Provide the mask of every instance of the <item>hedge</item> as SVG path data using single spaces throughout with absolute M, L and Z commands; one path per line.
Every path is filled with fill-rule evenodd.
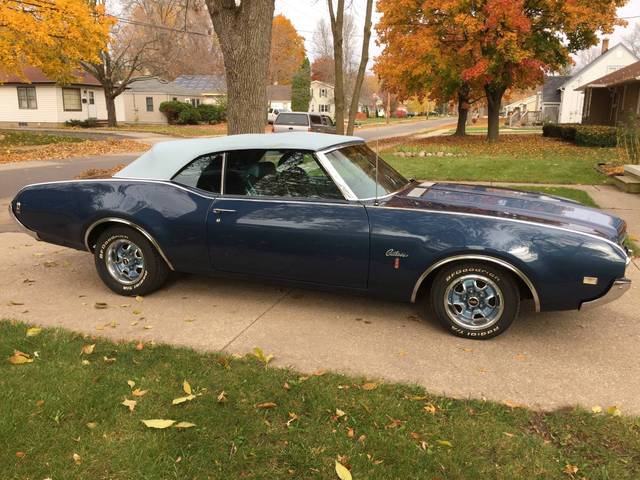
M 576 144 L 580 146 L 605 147 L 617 147 L 617 127 L 609 126 L 570 124 L 558 124 L 548 123 L 543 126 L 543 136 L 553 138 L 559 138 Z

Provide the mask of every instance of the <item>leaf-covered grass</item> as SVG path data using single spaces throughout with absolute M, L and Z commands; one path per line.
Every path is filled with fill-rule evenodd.
M 132 343 L 120 344 L 87 338 L 62 330 L 43 329 L 38 335 L 26 337 L 26 324 L 0 321 L 0 401 L 3 409 L 0 424 L 0 462 L 3 480 L 52 478 L 57 479 L 247 479 L 336 479 L 335 459 L 351 469 L 354 479 L 562 479 L 573 478 L 632 480 L 640 476 L 640 419 L 572 409 L 546 413 L 475 400 L 455 400 L 428 394 L 418 387 L 383 383 L 321 372 L 307 377 L 290 370 L 267 367 L 255 358 L 238 359 L 168 347 L 146 345 L 140 350 Z M 141 420 L 164 419 L 195 423 L 194 428 L 157 430 L 145 427 Z M 36 357 L 32 363 L 13 365 L 6 360 L 16 349 Z M 185 396 L 183 380 L 188 380 L 194 398 L 172 406 L 172 399 Z M 121 404 L 125 399 L 138 401 L 133 411 Z M 82 347 L 96 343 L 92 353 L 81 355 Z M 141 397 L 132 396 L 132 387 L 148 391 Z M 573 477 L 563 472 L 578 469 Z M 271 408 L 256 408 L 272 402 Z
M 511 186 L 509 188 L 540 193 L 557 196 L 576 201 L 588 207 L 598 208 L 597 204 L 588 193 L 582 190 L 573 188 L 561 187 L 531 186 Z
M 499 142 L 489 143 L 481 136 L 469 136 L 462 138 L 444 136 L 421 139 L 415 139 L 384 153 L 383 157 L 399 171 L 408 177 L 427 180 L 449 180 L 581 184 L 603 184 L 610 180 L 595 169 L 599 162 L 618 162 L 618 153 L 616 149 L 610 148 L 579 147 L 569 143 L 532 134 L 527 135 L 501 135 Z M 431 155 L 423 156 L 409 156 L 420 152 Z
M 86 139 L 70 136 L 31 132 L 0 131 L 0 147 L 32 146 L 39 145 L 44 145 L 60 143 L 77 143 L 86 141 Z
M 116 129 L 110 128 L 104 129 L 119 131 L 130 131 L 165 135 L 177 137 L 192 137 L 215 136 L 226 135 L 227 131 L 227 123 L 221 123 L 214 125 L 208 125 L 204 124 L 200 125 L 129 125 L 121 124 Z

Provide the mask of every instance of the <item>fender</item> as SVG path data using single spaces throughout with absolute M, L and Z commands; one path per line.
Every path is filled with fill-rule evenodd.
M 477 260 L 492 263 L 500 266 L 516 274 L 525 284 L 532 293 L 536 313 L 540 311 L 540 303 L 539 296 L 535 287 L 529 278 L 518 268 L 503 260 L 494 257 L 483 255 L 466 254 L 464 255 L 458 255 L 446 258 L 439 261 L 430 266 L 417 280 L 412 293 L 411 299 L 411 303 L 415 303 L 417 294 L 422 283 L 432 272 L 441 266 L 452 262 L 464 260 Z
M 130 227 L 136 230 L 144 236 L 154 246 L 169 268 L 174 272 L 175 269 L 154 237 L 141 227 L 133 222 L 117 217 L 107 217 L 96 221 L 89 226 L 86 231 L 84 237 L 84 243 L 88 251 L 93 253 L 93 251 L 89 242 L 90 235 L 94 228 L 103 223 L 119 223 Z

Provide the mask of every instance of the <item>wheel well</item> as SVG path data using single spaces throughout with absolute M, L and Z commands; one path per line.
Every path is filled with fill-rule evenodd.
M 85 235 L 85 244 L 88 250 L 93 253 L 94 251 L 97 240 L 103 232 L 112 227 L 120 227 L 131 228 L 144 236 L 151 244 L 156 251 L 168 266 L 171 271 L 175 269 L 156 240 L 144 229 L 132 222 L 115 218 L 111 219 L 106 219 L 93 224 L 87 228 Z
M 420 285 L 415 296 L 415 300 L 417 301 L 427 295 L 430 290 L 434 280 L 440 271 L 446 268 L 454 265 L 471 262 L 470 261 L 490 266 L 498 269 L 510 275 L 515 281 L 519 290 L 521 298 L 530 299 L 535 299 L 537 296 L 521 276 L 512 270 L 490 260 L 477 259 L 469 258 L 444 262 L 429 272 Z

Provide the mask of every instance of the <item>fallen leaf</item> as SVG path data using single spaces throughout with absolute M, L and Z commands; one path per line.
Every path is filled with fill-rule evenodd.
M 591 410 L 594 414 L 597 414 L 602 412 L 602 407 L 598 405 L 596 405 L 592 407 Z
M 296 414 L 292 412 L 289 412 L 289 419 L 286 423 L 287 428 L 288 427 L 295 421 L 299 419 L 299 416 Z
M 136 397 L 141 397 L 145 395 L 148 391 L 149 390 L 141 390 L 138 388 L 136 388 L 136 389 L 132 391 L 132 395 Z
M 222 403 L 227 402 L 226 392 L 225 391 L 221 391 L 219 395 L 217 397 L 217 401 L 218 403 Z
M 165 429 L 170 427 L 176 423 L 176 420 L 160 419 L 152 419 L 148 420 L 141 420 L 144 425 L 149 428 L 160 429 Z
M 106 309 L 108 308 L 108 304 L 104 302 L 95 302 L 94 307 L 94 308 L 99 309 Z
M 8 360 L 10 363 L 16 365 L 32 363 L 34 360 L 31 356 L 25 353 L 16 350 L 14 353 Z
M 504 435 L 510 438 L 514 437 L 514 434 L 512 433 L 507 432 L 503 432 Z
M 86 427 L 90 429 L 95 429 L 97 427 L 97 423 L 95 422 L 90 422 L 86 424 Z
M 103 356 L 103 358 L 104 362 L 109 364 L 114 363 L 115 363 L 117 359 L 115 357 L 111 357 Z
M 451 448 L 453 448 L 453 446 L 451 442 L 447 440 L 437 440 L 436 442 L 440 445 L 445 446 Z
M 256 405 L 256 408 L 261 409 L 271 409 L 277 407 L 277 404 L 274 402 L 265 402 Z
M 21 451 L 17 451 L 15 454 L 17 458 L 25 458 L 23 457 L 27 454 L 26 453 Z
M 283 388 L 286 390 L 290 390 L 291 387 L 290 386 L 287 381 L 283 384 Z
M 364 443 L 364 442 L 366 439 L 367 438 L 365 434 L 359 436 L 357 441 L 360 443 Z
M 125 398 L 125 399 L 121 404 L 124 406 L 128 407 L 131 412 L 133 412 L 137 404 L 137 401 L 133 400 L 130 400 Z
M 41 333 L 42 329 L 38 327 L 32 327 L 27 329 L 26 334 L 27 337 L 31 337 L 39 335 Z
M 92 354 L 94 351 L 96 345 L 94 344 L 90 344 L 88 345 L 84 345 L 81 350 L 81 354 L 88 355 Z
M 374 390 L 378 388 L 378 384 L 376 383 L 364 383 L 361 388 L 364 390 L 369 391 Z
M 415 440 L 421 440 L 422 437 L 421 437 L 420 433 L 415 432 L 411 432 L 411 437 Z
M 132 313 L 134 315 L 140 315 L 142 312 L 139 310 L 133 310 Z
M 607 414 L 614 416 L 619 416 L 621 415 L 621 411 L 616 407 L 618 406 L 611 406 L 606 409 Z
M 144 348 L 144 343 L 142 342 L 138 342 L 140 343 L 136 344 L 135 349 L 139 351 L 143 350 Z
M 312 376 L 322 376 L 326 374 L 326 370 L 322 369 L 319 369 L 312 373 Z
M 21 306 L 25 304 L 23 302 L 19 302 L 11 300 L 8 303 L 9 306 Z
M 354 438 L 355 436 L 355 432 L 353 428 L 349 427 L 347 429 L 347 437 L 350 438 Z
M 176 428 L 183 429 L 195 427 L 196 425 L 196 424 L 188 422 L 180 422 L 173 425 L 175 429 Z
M 429 403 L 423 407 L 423 410 L 431 414 L 435 414 L 437 409 L 433 404 Z
M 563 473 L 570 475 L 572 475 L 578 472 L 579 468 L 575 465 L 570 464 L 566 464 L 562 471 L 563 471 Z
M 85 359 L 81 361 L 82 365 L 90 365 L 90 361 Z
M 270 354 L 271 355 L 265 355 L 261 348 L 257 347 L 256 346 L 253 350 L 253 356 L 257 358 L 260 362 L 264 364 L 265 368 L 266 368 L 269 363 L 273 360 L 274 356 Z
M 346 414 L 343 410 L 339 409 L 336 409 L 335 413 L 338 418 L 340 418 L 346 415 Z
M 76 465 L 80 465 L 82 462 L 81 456 L 79 454 L 75 453 L 73 453 L 72 457 L 74 462 Z
M 153 326 L 151 325 L 145 325 L 143 328 L 147 330 L 149 330 L 153 328 Z
M 406 422 L 398 419 L 392 419 L 390 423 L 385 427 L 388 428 L 396 428 L 402 426 L 403 422 L 404 423 Z
M 339 462 L 335 460 L 335 470 L 340 480 L 352 480 L 352 476 L 349 470 Z
M 190 401 L 196 398 L 196 396 L 194 395 L 188 395 L 188 396 L 176 398 L 172 400 L 172 405 L 176 405 Z
M 132 380 L 128 380 L 127 383 L 131 389 L 136 385 L 136 382 Z
M 192 395 L 192 390 L 190 384 L 186 381 L 188 380 L 184 380 L 182 386 L 184 392 L 188 395 Z
M 143 302 L 144 298 L 141 296 L 136 296 L 135 299 L 138 302 Z

